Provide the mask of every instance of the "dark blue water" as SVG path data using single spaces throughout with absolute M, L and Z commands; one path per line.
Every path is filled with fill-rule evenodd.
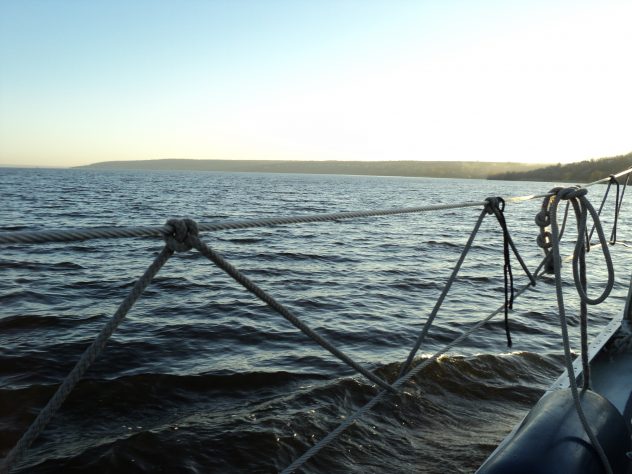
M 19 466 L 19 472 L 278 472 L 378 392 L 374 385 L 348 369 L 194 251 L 174 255 L 130 313 L 99 358 Z M 481 209 L 468 208 L 420 214 L 203 234 L 202 239 L 346 353 L 381 376 L 393 380 L 444 285 Z M 559 373 L 562 355 L 552 281 L 547 279 L 516 301 L 511 323 L 514 346 L 508 350 L 501 316 L 417 376 L 401 394 L 388 399 L 305 466 L 305 472 L 472 472 Z M 554 184 L 380 177 L 168 172 L 116 172 L 81 170 L 0 169 L 0 230 L 30 230 L 86 226 L 161 225 L 170 217 L 188 216 L 203 222 L 484 200 L 486 196 L 543 193 Z M 158 238 L 3 246 L 0 256 L 0 456 L 7 453 L 163 245 Z M 502 245 L 499 225 L 489 216 L 417 359 L 422 360 L 503 303 Z M 534 220 L 540 201 L 506 205 L 507 220 L 516 244 L 532 269 L 540 260 Z M 631 267 L 619 264 L 614 297 L 590 312 L 593 335 L 622 306 Z M 589 253 L 590 283 L 596 292 L 605 280 L 599 251 Z M 577 307 L 567 267 L 565 288 L 572 315 Z M 620 244 L 613 247 L 616 263 L 626 262 L 630 248 Z M 618 239 L 630 240 L 625 205 Z M 591 199 L 598 204 L 605 187 L 591 188 Z M 516 286 L 528 282 L 515 263 Z M 604 210 L 605 227 L 611 229 L 612 211 Z M 571 316 L 572 331 L 577 332 L 577 318 Z

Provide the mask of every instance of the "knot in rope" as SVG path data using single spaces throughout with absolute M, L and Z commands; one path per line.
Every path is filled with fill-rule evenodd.
M 574 282 L 582 303 L 593 305 L 599 304 L 606 299 L 612 288 L 614 281 L 614 272 L 611 258 L 598 214 L 586 197 L 588 191 L 578 186 L 563 188 L 555 188 L 550 191 L 548 196 L 544 198 L 540 212 L 536 216 L 536 222 L 540 228 L 540 233 L 537 239 L 538 245 L 543 248 L 547 257 L 546 270 L 550 273 L 556 273 L 553 268 L 556 264 L 561 266 L 561 261 L 553 262 L 552 248 L 557 247 L 553 253 L 559 253 L 559 242 L 563 235 L 567 219 L 569 204 L 572 204 L 577 224 L 577 240 L 572 261 Z M 608 280 L 602 294 L 596 298 L 588 298 L 586 291 L 586 284 L 581 282 L 586 279 L 585 255 L 588 251 L 589 239 L 587 224 L 588 216 L 593 220 L 593 228 L 597 231 L 607 269 Z M 561 228 L 558 225 L 558 204 L 563 200 L 567 200 L 567 206 Z M 550 225 L 551 232 L 546 229 L 545 223 Z
M 550 250 L 552 246 L 552 235 L 546 228 L 551 225 L 551 214 L 549 210 L 553 197 L 559 195 L 557 194 L 565 189 L 561 187 L 555 187 L 548 192 L 542 203 L 541 210 L 535 215 L 535 223 L 540 228 L 540 232 L 536 240 L 538 246 L 544 250 L 545 256 L 543 263 L 544 272 L 550 274 L 554 272 Z M 566 216 L 565 214 L 564 225 L 566 221 Z
M 614 206 L 614 221 L 612 231 L 609 242 L 612 246 L 616 243 L 617 237 L 617 228 L 619 215 L 624 195 L 629 179 L 630 174 L 628 174 L 622 191 L 621 192 L 620 184 L 615 175 L 610 175 L 610 179 L 602 200 L 601 204 L 597 213 L 600 216 L 609 194 L 610 189 L 614 184 L 616 187 L 616 194 Z M 595 228 L 594 225 L 587 237 L 587 244 L 589 250 L 594 229 Z
M 576 186 L 566 188 L 562 188 L 556 193 L 559 198 L 563 200 L 571 200 L 576 198 L 580 198 L 584 196 L 588 193 L 587 189 Z
M 197 237 L 198 233 L 198 225 L 194 220 L 187 218 L 182 219 L 169 219 L 166 224 L 171 229 L 169 233 L 165 235 L 165 241 L 168 247 L 175 252 L 184 252 L 190 250 L 193 246 L 191 241 L 191 237 Z
M 485 200 L 486 204 L 484 211 L 490 214 L 494 214 L 500 226 L 503 233 L 504 279 L 504 284 L 505 302 L 504 306 L 505 320 L 505 329 L 508 347 L 512 347 L 512 342 L 508 317 L 509 310 L 513 308 L 513 302 L 515 297 L 515 293 L 513 273 L 511 265 L 510 250 L 511 249 L 525 272 L 530 279 L 531 285 L 535 285 L 535 280 L 515 247 L 510 235 L 504 213 L 505 205 L 505 200 L 501 197 L 489 197 Z
M 504 212 L 505 202 L 502 197 L 489 197 L 485 199 L 486 204 L 485 206 L 485 210 L 489 215 L 493 214 L 497 211 Z

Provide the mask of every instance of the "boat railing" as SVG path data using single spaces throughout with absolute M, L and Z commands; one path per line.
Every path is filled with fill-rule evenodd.
M 162 237 L 165 242 L 163 249 L 142 275 L 48 402 L 4 459 L 0 468 L 4 472 L 8 472 L 19 463 L 28 448 L 43 430 L 86 371 L 106 346 L 107 341 L 160 270 L 175 253 L 196 250 L 328 352 L 381 388 L 377 395 L 336 427 L 286 468 L 283 473 L 294 472 L 359 418 L 392 393 L 396 393 L 425 367 L 462 342 L 497 315 L 504 314 L 507 343 L 512 345 L 508 316 L 514 301 L 548 271 L 555 274 L 558 304 L 569 380 L 575 380 L 566 325 L 564 304 L 561 286 L 559 243 L 564 233 L 570 207 L 574 210 L 577 223 L 577 240 L 573 264 L 575 284 L 582 303 L 582 315 L 587 305 L 600 303 L 608 296 L 614 280 L 612 263 L 608 247 L 616 242 L 616 226 L 629 176 L 632 172 L 631 168 L 619 173 L 582 186 L 556 188 L 544 194 L 512 197 L 491 197 L 482 201 L 388 209 L 205 223 L 197 223 L 190 219 L 170 219 L 164 226 L 142 227 L 110 227 L 0 232 L 0 245 L 25 244 L 133 237 Z M 245 275 L 218 252 L 201 239 L 200 232 L 218 232 L 224 230 L 337 221 L 350 219 L 420 213 L 466 207 L 480 208 L 480 213 L 451 274 L 394 381 L 387 381 L 357 362 L 311 328 L 286 306 Z M 474 242 L 483 221 L 488 216 L 494 217 L 502 232 L 504 271 L 504 302 L 487 316 L 473 325 L 433 355 L 415 363 L 415 358 L 423 344 L 438 312 Z M 519 203 L 542 198 L 542 207 L 535 221 L 541 227 L 539 245 L 544 249 L 544 257 L 533 271 L 529 270 L 512 239 L 505 217 L 505 206 L 508 202 Z M 600 247 L 607 267 L 608 283 L 600 298 L 590 299 L 586 294 L 584 255 L 591 247 Z M 610 189 L 615 185 L 616 189 L 614 226 L 610 239 L 606 238 L 599 218 Z M 587 188 L 608 182 L 600 208 L 596 211 L 586 196 Z M 512 260 L 518 263 L 530 282 L 519 288 L 514 288 Z M 632 288 L 627 299 L 625 314 L 632 321 Z M 562 224 L 557 223 L 558 205 L 564 201 L 566 207 Z M 582 349 L 586 346 L 587 332 L 582 322 Z M 587 351 L 582 350 L 583 370 L 587 373 Z M 599 447 L 586 424 L 586 431 L 598 451 Z M 617 178 L 627 177 L 622 192 Z M 599 240 L 593 245 L 590 241 L 594 230 Z M 589 217 L 593 224 L 589 231 L 587 224 Z M 581 414 L 581 405 L 576 408 Z

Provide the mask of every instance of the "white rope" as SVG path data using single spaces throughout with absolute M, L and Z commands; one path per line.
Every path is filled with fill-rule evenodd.
M 247 290 L 253 294 L 282 316 L 297 328 L 318 344 L 340 360 L 381 387 L 388 390 L 393 390 L 388 383 L 359 364 L 337 348 L 331 343 L 313 330 L 296 316 L 295 314 L 247 277 L 225 259 L 219 253 L 212 249 L 203 242 L 194 234 L 189 234 L 188 241 L 192 247 L 197 250 L 230 276 Z
M 326 222 L 359 218 L 395 215 L 484 206 L 486 202 L 467 202 L 452 204 L 431 205 L 414 207 L 363 211 L 357 211 L 323 214 L 266 218 L 238 221 L 230 221 L 214 223 L 198 224 L 199 231 L 216 231 L 242 229 L 304 223 Z M 105 238 L 144 237 L 161 237 L 172 233 L 172 228 L 168 225 L 151 227 L 119 227 L 85 228 L 58 230 L 26 231 L 0 232 L 0 244 L 60 242 Z

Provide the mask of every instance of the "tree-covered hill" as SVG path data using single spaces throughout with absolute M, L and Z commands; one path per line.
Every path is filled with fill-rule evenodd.
M 123 169 L 136 170 L 176 170 L 201 171 L 246 172 L 295 173 L 362 175 L 426 177 L 457 178 L 475 178 L 484 179 L 492 174 L 510 171 L 526 171 L 542 166 L 541 164 L 533 164 L 501 162 L 455 161 L 297 161 L 275 160 L 226 160 L 184 159 L 154 159 L 152 160 L 118 161 L 102 162 L 80 167 L 85 168 L 119 170 Z
M 488 177 L 488 179 L 503 180 L 538 181 L 548 181 L 582 183 L 589 183 L 619 172 L 632 167 L 632 152 L 625 155 L 598 159 L 594 159 L 563 165 L 559 164 L 545 167 L 533 170 L 506 172 L 495 174 Z

